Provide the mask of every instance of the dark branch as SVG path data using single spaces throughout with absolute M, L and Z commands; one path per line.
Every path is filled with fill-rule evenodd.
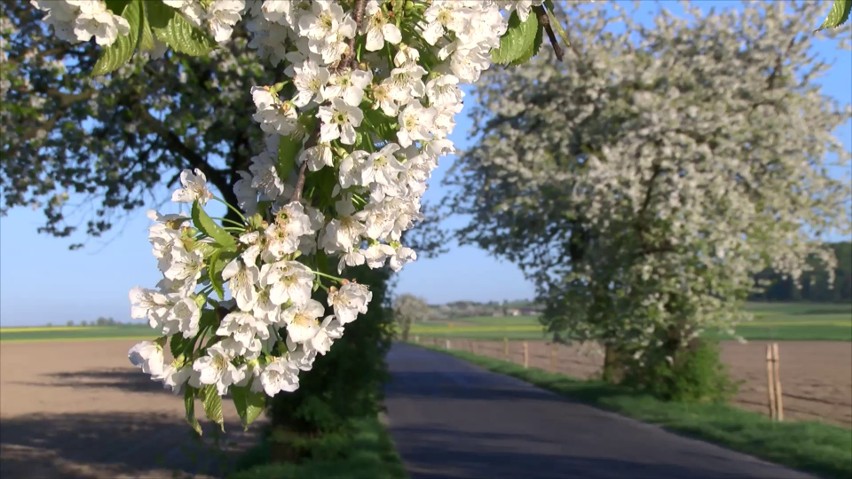
M 553 48 L 556 57 L 559 62 L 563 61 L 564 53 L 553 30 L 549 17 L 543 6 L 539 5 L 532 8 L 537 16 L 539 24 L 543 27 L 547 34 Z
M 366 0 L 356 0 L 354 11 L 354 18 L 356 25 L 355 32 L 349 41 L 347 53 L 337 66 L 336 71 L 340 71 L 350 68 L 355 58 L 355 42 L 361 28 L 361 24 L 363 19 L 366 5 Z M 301 201 L 307 173 L 307 161 L 303 161 L 299 168 L 297 180 L 291 202 L 296 202 Z M 311 135 L 307 140 L 303 148 L 306 149 L 316 146 L 319 140 L 320 124 L 318 123 Z
M 189 147 L 182 141 L 180 137 L 154 117 L 151 114 L 144 106 L 136 109 L 140 113 L 142 121 L 147 125 L 165 142 L 167 147 L 172 151 L 178 154 L 186 160 L 192 168 L 197 168 L 203 171 L 211 183 L 213 183 L 228 202 L 234 204 L 236 200 L 235 196 L 232 191 L 232 186 L 228 180 L 219 170 L 212 168 L 206 160 L 196 151 Z

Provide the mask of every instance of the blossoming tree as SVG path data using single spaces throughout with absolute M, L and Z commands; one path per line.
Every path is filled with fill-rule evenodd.
M 408 341 L 411 327 L 416 321 L 426 321 L 430 319 L 431 311 L 426 301 L 412 294 L 403 294 L 396 297 L 393 302 L 393 314 L 398 336 L 402 341 Z
M 480 106 L 473 115 L 476 144 L 463 154 L 448 177 L 456 192 L 449 205 L 453 211 L 473 218 L 458 236 L 520 265 L 548 306 L 543 320 L 551 332 L 578 340 L 597 340 L 628 357 L 640 358 L 649 366 L 677 364 L 705 330 L 732 332 L 736 323 L 749 318 L 739 307 L 752 288 L 752 275 L 768 267 L 798 279 L 812 255 L 829 264 L 835 259 L 819 240 L 833 234 L 848 232 L 849 185 L 828 172 L 832 161 L 848 167 L 849 153 L 831 133 L 850 119 L 850 108 L 823 97 L 814 81 L 828 66 L 812 57 L 812 30 L 823 10 L 812 3 L 745 4 L 739 11 L 708 13 L 687 5 L 687 20 L 662 12 L 650 27 L 636 23 L 629 12 L 611 11 L 602 6 L 569 6 L 566 16 L 573 47 L 565 64 L 554 63 L 546 55 L 521 68 L 487 71 L 478 90 Z
M 84 64 L 100 82 L 103 74 L 118 89 L 127 89 L 123 77 L 143 74 L 153 81 L 160 75 L 148 70 L 170 65 L 149 61 L 165 55 L 209 56 L 213 72 L 195 71 L 195 63 L 176 62 L 181 75 L 208 74 L 220 81 L 215 61 L 226 61 L 225 71 L 267 70 L 270 80 L 241 92 L 255 105 L 249 115 L 262 133 L 256 153 L 244 165 L 227 165 L 236 180 L 231 194 L 227 177 L 214 182 L 221 197 L 208 186 L 208 175 L 197 166 L 183 171 L 172 201 L 187 204 L 189 215 L 151 213 L 150 241 L 163 278 L 155 288 L 134 288 L 130 293 L 133 317 L 147 320 L 160 337 L 137 344 L 130 352 L 130 361 L 185 398 L 188 421 L 200 431 L 193 409 L 195 398 L 201 397 L 207 417 L 222 425 L 221 396 L 230 394 L 245 425 L 257 417 L 265 397 L 297 390 L 301 372 L 312 369 L 316 356 L 326 354 L 353 321 L 366 312 L 372 294 L 365 285 L 347 278 L 348 269 L 361 265 L 398 270 L 417 255 L 400 240 L 418 218 L 425 184 L 439 157 L 454 150 L 447 137 L 462 106 L 461 84 L 473 82 L 495 61 L 506 64 L 524 61 L 537 52 L 546 31 L 558 52 L 550 4 L 541 1 L 283 0 L 33 0 L 57 39 L 70 42 L 94 42 L 103 49 L 96 62 Z M 205 127 L 217 122 L 218 107 L 214 94 L 203 117 L 187 116 L 183 141 L 199 141 L 223 156 L 252 147 L 205 135 Z M 193 162 L 193 156 L 183 154 L 174 134 L 149 120 L 146 124 L 182 161 Z M 166 94 L 164 104 L 132 110 L 142 120 L 183 108 L 182 102 L 170 103 Z M 36 145 L 16 145 L 42 154 L 52 138 L 46 128 L 20 132 L 37 140 Z M 135 205 L 121 179 L 105 185 L 107 206 L 115 206 L 110 185 L 124 193 L 118 204 Z M 153 148 L 138 152 L 131 143 L 116 161 L 149 162 Z M 209 202 L 223 202 L 231 213 L 224 218 L 213 218 L 206 212 Z M 28 76 L 5 88 L 27 89 Z M 58 88 L 57 96 L 73 94 L 74 84 Z M 61 73 L 69 64 L 45 64 Z M 119 105 L 88 105 L 106 111 Z M 45 31 L 35 27 L 31 33 L 44 37 Z M 96 134 L 99 126 L 84 126 Z M 51 202 L 61 206 L 61 194 Z

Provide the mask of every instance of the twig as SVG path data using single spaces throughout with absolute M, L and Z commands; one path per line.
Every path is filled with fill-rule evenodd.
M 350 68 L 355 56 L 355 42 L 361 28 L 361 23 L 363 19 L 366 5 L 366 0 L 356 0 L 354 8 L 354 18 L 356 25 L 355 31 L 352 37 L 349 41 L 347 54 L 344 57 L 338 64 L 335 71 L 340 71 Z M 297 202 L 301 201 L 307 173 L 307 161 L 303 161 L 299 168 L 298 175 L 293 194 L 291 198 L 291 202 Z M 319 139 L 320 125 L 318 124 L 304 145 L 304 149 L 308 149 L 317 145 Z
M 561 62 L 563 60 L 564 54 L 562 49 L 558 42 L 555 32 L 554 32 L 548 15 L 543 6 L 540 5 L 533 7 L 533 10 L 536 14 L 539 23 L 544 29 L 546 31 L 554 51 L 557 60 Z
M 361 28 L 361 25 L 365 11 L 366 4 L 366 0 L 356 0 L 354 8 L 354 19 L 356 26 L 354 35 L 349 39 L 348 50 L 345 57 L 341 60 L 336 69 L 337 71 L 344 70 L 350 67 L 355 57 L 355 42 Z

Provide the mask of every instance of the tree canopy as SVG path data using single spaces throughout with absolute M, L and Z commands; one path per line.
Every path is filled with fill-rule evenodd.
M 812 30 L 825 10 L 810 2 L 746 4 L 738 11 L 708 12 L 686 5 L 687 18 L 679 18 L 663 9 L 652 25 L 637 24 L 630 13 L 607 5 L 568 5 L 565 14 L 572 47 L 562 65 L 543 55 L 521 68 L 490 70 L 477 91 L 479 106 L 473 113 L 475 144 L 461 155 L 446 181 L 456 191 L 447 203 L 452 212 L 471 216 L 471 222 L 457 233 L 459 238 L 519 264 L 548 306 L 543 320 L 556 335 L 620 346 L 636 357 L 657 350 L 670 360 L 706 329 L 731 330 L 736 322 L 749 318 L 738 306 L 754 288 L 753 275 L 767 268 L 797 279 L 817 261 L 833 271 L 834 256 L 821 239 L 848 232 L 849 186 L 829 173 L 831 163 L 847 165 L 850 154 L 831 133 L 850 119 L 850 108 L 823 96 L 814 80 L 830 68 L 812 53 Z
M 152 201 L 151 191 L 160 184 L 174 185 L 182 168 L 199 168 L 227 201 L 236 204 L 232 186 L 239 178 L 237 171 L 248 169 L 250 158 L 262 148 L 262 132 L 251 118 L 255 110 L 248 93 L 253 85 L 278 82 L 273 70 L 263 68 L 247 45 L 247 33 L 238 27 L 231 41 L 216 48 L 208 56 L 190 57 L 168 50 L 156 59 L 156 52 L 146 53 L 152 61 L 129 63 L 112 75 L 92 76 L 91 71 L 99 56 L 99 47 L 93 42 L 72 44 L 58 37 L 40 20 L 44 14 L 26 2 L 3 2 L 0 6 L 0 31 L 3 65 L 0 83 L 0 125 L 2 132 L 0 146 L 0 186 L 4 190 L 0 212 L 18 206 L 41 207 L 46 218 L 40 231 L 65 238 L 84 226 L 84 232 L 95 237 L 108 230 L 121 215 Z

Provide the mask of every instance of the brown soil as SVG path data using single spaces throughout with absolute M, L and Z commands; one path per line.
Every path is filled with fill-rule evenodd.
M 817 420 L 852 428 L 852 342 L 816 341 L 779 341 L 780 369 L 785 420 Z M 751 341 L 746 344 L 722 342 L 722 358 L 734 380 L 740 382 L 739 391 L 732 403 L 741 408 L 768 414 L 767 397 L 766 341 Z M 578 378 L 594 378 L 599 376 L 603 360 L 602 351 L 595 345 L 554 346 L 544 341 L 528 341 L 529 366 L 554 371 Z M 454 339 L 451 345 L 454 349 L 462 349 L 497 358 L 506 359 L 503 341 L 473 341 Z M 523 345 L 521 341 L 510 341 L 508 358 L 517 363 L 523 363 Z M 445 347 L 445 340 L 438 340 L 436 344 Z M 551 361 L 551 350 L 554 355 Z
M 226 434 L 221 434 L 204 418 L 199 418 L 204 426 L 204 436 L 200 440 L 185 422 L 182 397 L 176 396 L 130 365 L 126 353 L 135 340 L 103 340 L 101 341 L 10 343 L 0 343 L 0 475 L 3 479 L 28 478 L 74 479 L 127 478 L 223 477 L 233 466 L 235 458 L 253 444 L 261 425 L 255 423 L 248 433 L 244 433 L 232 404 L 225 404 Z M 197 403 L 196 412 L 203 417 L 201 406 Z

